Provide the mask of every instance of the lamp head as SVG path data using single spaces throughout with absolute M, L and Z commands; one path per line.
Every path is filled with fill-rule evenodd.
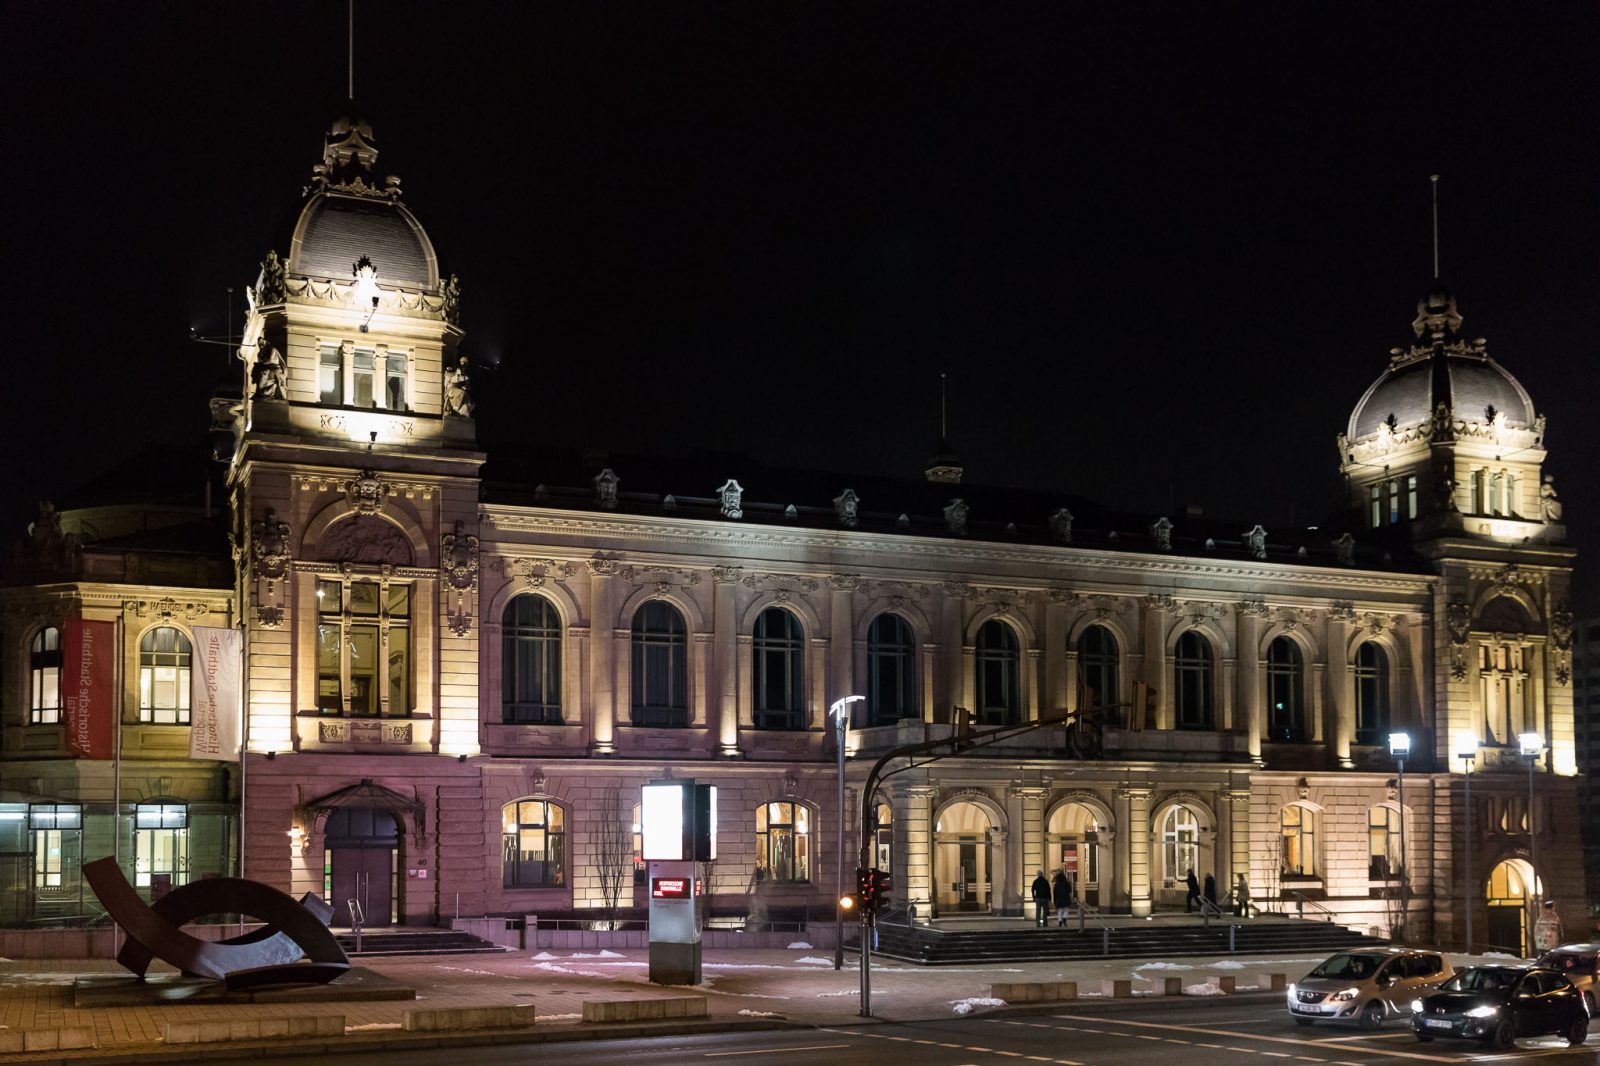
M 369 257 L 363 255 L 352 265 L 352 271 L 355 281 L 355 298 L 358 305 L 369 305 L 375 309 L 379 302 L 379 290 L 377 285 L 375 267 Z
M 1535 758 L 1543 752 L 1544 746 L 1542 736 L 1535 732 L 1526 732 L 1518 736 L 1521 756 Z
M 1389 734 L 1389 746 L 1391 756 L 1398 758 L 1408 757 L 1411 746 L 1411 739 L 1408 733 L 1402 732 L 1397 732 Z
M 1479 746 L 1477 738 L 1469 734 L 1459 734 L 1454 745 L 1454 757 L 1465 762 L 1475 760 Z
M 850 695 L 835 701 L 830 707 L 829 715 L 836 716 L 848 724 L 849 718 L 849 704 L 865 700 L 865 695 Z

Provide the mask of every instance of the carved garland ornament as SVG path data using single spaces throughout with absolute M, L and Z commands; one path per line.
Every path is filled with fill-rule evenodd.
M 521 578 L 529 589 L 539 589 L 544 587 L 549 579 L 569 578 L 575 575 L 578 568 L 576 563 L 545 558 L 528 558 L 508 560 L 497 557 L 490 567 L 497 573 L 514 579 Z
M 1454 602 L 1447 605 L 1447 624 L 1452 646 L 1452 656 L 1451 679 L 1457 681 L 1464 681 L 1467 677 L 1467 669 L 1465 659 L 1465 650 L 1471 628 L 1471 605 L 1464 602 Z

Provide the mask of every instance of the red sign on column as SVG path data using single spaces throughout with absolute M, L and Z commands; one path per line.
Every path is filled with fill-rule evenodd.
M 116 714 L 114 696 L 115 623 L 73 618 L 66 621 L 63 647 L 62 690 L 68 748 L 73 757 L 91 759 L 111 759 L 115 753 L 114 735 Z

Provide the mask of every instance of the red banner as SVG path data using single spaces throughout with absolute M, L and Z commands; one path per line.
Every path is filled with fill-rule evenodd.
M 114 682 L 115 642 L 115 623 L 72 618 L 66 621 L 63 648 L 62 689 L 68 749 L 75 758 L 112 759 L 115 753 L 114 733 L 116 716 Z

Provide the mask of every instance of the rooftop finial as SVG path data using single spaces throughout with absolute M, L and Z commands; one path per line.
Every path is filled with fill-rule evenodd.
M 355 100 L 354 87 L 354 55 L 353 46 L 354 24 L 354 0 L 347 0 L 347 19 L 348 23 L 347 34 L 347 99 L 351 101 Z
M 1438 281 L 1438 173 L 1430 176 L 1429 181 L 1434 187 L 1434 281 Z

